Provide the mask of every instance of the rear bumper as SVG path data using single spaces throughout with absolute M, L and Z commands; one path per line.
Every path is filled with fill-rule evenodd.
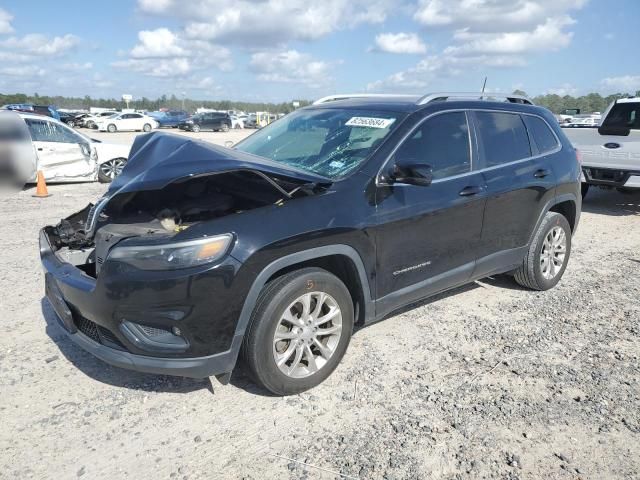
M 594 167 L 583 166 L 581 178 L 582 183 L 586 183 L 591 185 L 595 185 L 630 188 L 640 188 L 640 170 L 634 170 L 618 169 Z

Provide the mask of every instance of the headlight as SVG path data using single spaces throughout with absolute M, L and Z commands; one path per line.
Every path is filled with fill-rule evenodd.
M 224 256 L 228 249 L 233 238 L 231 234 L 225 234 L 212 237 L 161 245 L 133 246 L 114 247 L 107 258 L 122 261 L 142 270 L 160 270 L 188 268 L 213 262 Z
M 192 124 L 193 122 L 193 120 L 185 120 L 185 124 L 186 123 Z

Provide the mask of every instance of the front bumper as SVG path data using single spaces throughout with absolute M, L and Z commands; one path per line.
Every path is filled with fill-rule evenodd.
M 202 316 L 201 309 L 191 306 L 187 315 L 178 323 L 190 341 L 190 348 L 182 352 L 144 352 L 148 345 L 139 344 L 127 337 L 122 312 L 128 312 L 137 322 L 159 328 L 167 326 L 167 319 L 161 318 L 160 313 L 170 311 L 172 304 L 161 301 L 162 310 L 158 309 L 157 301 L 174 296 L 167 288 L 168 279 L 162 280 L 165 290 L 159 295 L 136 291 L 139 286 L 133 283 L 131 292 L 124 292 L 105 287 L 97 280 L 70 263 L 64 262 L 55 254 L 45 227 L 40 233 L 40 255 L 45 272 L 46 296 L 62 328 L 72 342 L 105 362 L 115 366 L 142 372 L 200 378 L 229 373 L 233 369 L 242 340 L 242 335 L 234 335 L 233 325 L 227 335 L 221 330 L 212 332 L 212 326 L 203 324 L 203 320 L 211 321 L 211 305 L 201 306 L 210 314 Z M 198 275 L 184 278 L 192 292 L 197 289 Z M 203 355 L 194 354 L 213 344 L 218 345 L 210 348 L 219 350 Z M 173 278 L 172 292 L 181 291 L 180 280 Z M 182 307 L 190 301 L 200 302 L 200 296 L 176 302 Z M 204 272 L 202 282 L 211 276 L 211 272 Z M 166 322 L 162 326 L 156 322 Z M 213 338 L 205 335 L 213 333 Z M 191 348 L 195 343 L 198 348 Z

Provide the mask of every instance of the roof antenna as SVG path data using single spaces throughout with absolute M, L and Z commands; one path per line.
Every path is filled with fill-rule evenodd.
M 487 76 L 485 76 L 484 79 L 483 85 L 481 93 L 484 94 L 487 81 Z

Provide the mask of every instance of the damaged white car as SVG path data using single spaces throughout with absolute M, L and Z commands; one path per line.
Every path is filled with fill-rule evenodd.
M 109 183 L 120 174 L 126 164 L 129 154 L 130 146 L 126 145 L 105 143 L 82 134 L 54 119 L 34 114 L 16 113 L 23 121 L 33 146 L 33 153 L 28 170 L 31 174 L 25 182 L 30 184 L 36 180 L 37 171 L 41 169 L 47 183 L 99 181 L 105 183 Z

